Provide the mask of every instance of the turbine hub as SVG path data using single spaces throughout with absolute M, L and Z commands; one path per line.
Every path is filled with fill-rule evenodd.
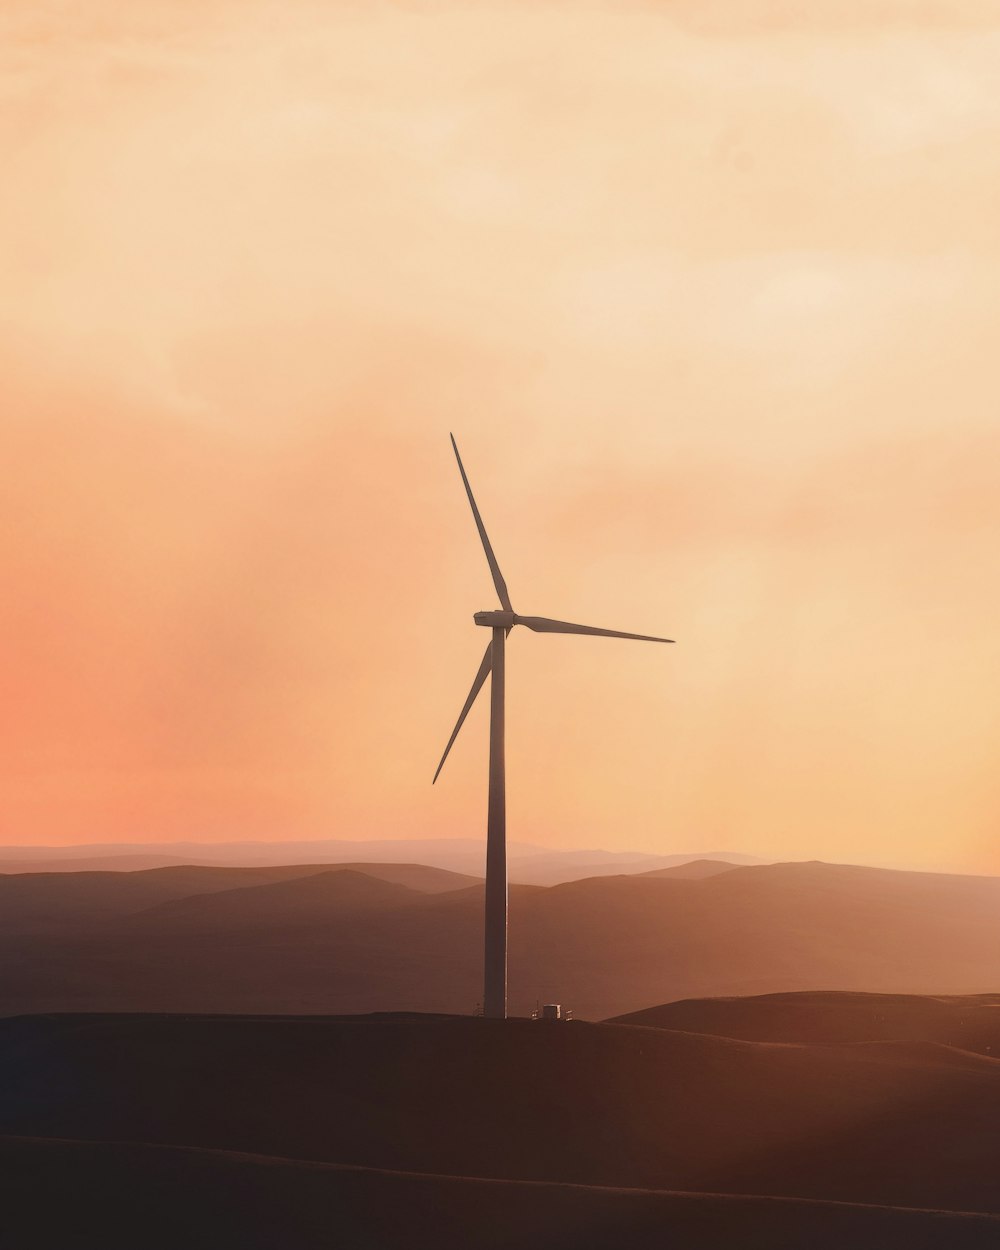
M 475 613 L 474 620 L 477 625 L 486 627 L 510 629 L 518 622 L 515 613 L 499 610 L 491 611 L 483 611 Z

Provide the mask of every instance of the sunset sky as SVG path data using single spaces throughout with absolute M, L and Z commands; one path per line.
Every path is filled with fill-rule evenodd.
M 24 844 L 180 839 L 477 836 L 485 832 L 487 699 L 475 710 L 436 787 L 429 782 L 488 639 L 471 614 L 497 604 L 447 438 L 454 430 L 517 611 L 675 637 L 676 647 L 514 632 L 508 651 L 508 830 L 516 841 L 670 852 L 708 850 L 1000 873 L 1000 8 L 970 0 L 664 0 L 660 3 L 436 3 L 6 0 L 0 18 L 0 377 L 1 841 Z

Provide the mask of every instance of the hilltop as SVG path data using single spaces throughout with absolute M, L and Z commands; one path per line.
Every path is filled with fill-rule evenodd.
M 708 1034 L 749 1041 L 803 1044 L 864 1043 L 883 1041 L 939 1044 L 1000 1059 L 1000 994 L 961 996 L 927 996 L 815 991 L 750 997 L 695 999 L 665 1004 L 620 1016 L 608 1022 Z

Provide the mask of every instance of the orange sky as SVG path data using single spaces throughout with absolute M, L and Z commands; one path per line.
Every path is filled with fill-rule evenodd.
M 999 871 L 1000 473 L 996 329 L 1000 268 L 1000 15 L 990 2 L 471 3 L 7 2 L 0 17 L 4 191 L 0 201 L 0 558 L 2 841 L 22 843 L 253 837 L 479 835 L 486 819 L 486 711 L 478 707 L 436 788 L 428 782 L 487 641 L 470 617 L 496 602 L 447 440 L 454 429 L 518 611 L 677 637 L 676 648 L 515 633 L 509 650 L 509 831 L 519 841 L 659 850 L 736 849 L 770 855 Z

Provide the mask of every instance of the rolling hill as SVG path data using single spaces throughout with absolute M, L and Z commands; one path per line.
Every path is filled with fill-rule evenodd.
M 293 879 L 241 887 L 171 900 L 141 913 L 133 919 L 141 926 L 183 933 L 240 931 L 317 925 L 327 920 L 360 917 L 366 913 L 404 908 L 425 897 L 419 890 L 352 869 L 336 868 Z
M 694 1032 L 752 1041 L 803 1044 L 866 1043 L 885 1041 L 938 1044 L 1000 1059 L 1000 994 L 949 997 L 814 991 L 741 998 L 697 999 L 670 1003 L 617 1017 L 612 1023 Z
M 735 863 L 719 859 L 697 859 L 680 864 L 656 869 L 639 874 L 645 877 L 658 878 L 689 879 L 705 879 L 728 871 L 737 866 Z
M 21 933 L 84 929 L 117 917 L 135 914 L 163 903 L 244 888 L 302 880 L 314 875 L 351 871 L 432 894 L 471 887 L 478 879 L 419 864 L 346 864 L 338 865 L 289 865 L 249 868 L 182 865 L 138 871 L 0 874 L 0 932 Z
M 936 1044 L 886 1041 L 869 1044 L 779 1045 L 625 1025 L 411 1016 L 337 1017 L 29 1016 L 0 1022 L 0 1133 L 10 1136 L 200 1149 L 442 1176 L 816 1200 L 956 1211 L 1000 1212 L 996 1159 L 1000 1148 L 1000 1061 Z
M 471 1012 L 481 994 L 482 886 L 428 866 L 359 864 L 247 869 L 167 868 L 138 873 L 0 876 L 0 1014 L 62 1010 L 127 1011 L 362 1012 L 384 1010 Z M 992 993 L 1000 984 L 1000 880 L 805 863 L 734 867 L 707 877 L 642 875 L 591 878 L 550 887 L 510 887 L 510 985 L 512 1013 L 526 1016 L 538 1001 L 561 1001 L 585 1018 L 606 1018 L 681 999 L 813 990 L 944 995 Z

